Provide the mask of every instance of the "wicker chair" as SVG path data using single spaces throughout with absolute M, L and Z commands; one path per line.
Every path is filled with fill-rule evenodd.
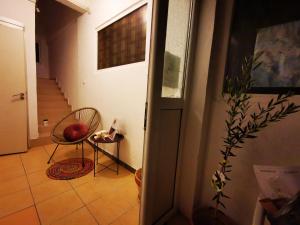
M 51 133 L 51 138 L 53 142 L 57 144 L 55 149 L 50 157 L 48 161 L 48 165 L 49 164 L 56 151 L 57 150 L 59 145 L 72 145 L 76 144 L 78 148 L 78 144 L 82 143 L 82 165 L 84 168 L 84 150 L 83 145 L 84 141 L 88 139 L 95 131 L 99 125 L 100 121 L 100 116 L 99 112 L 95 109 L 90 107 L 84 107 L 86 108 L 81 108 L 74 111 L 73 111 L 58 122 L 54 127 Z M 86 128 L 86 132 L 79 139 L 73 140 L 67 140 L 68 138 L 66 140 L 66 135 L 64 135 L 65 130 L 70 126 L 74 125 L 75 124 L 83 124 Z

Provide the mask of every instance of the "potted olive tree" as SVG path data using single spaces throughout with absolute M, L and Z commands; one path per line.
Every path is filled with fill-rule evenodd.
M 220 208 L 225 208 L 224 202 L 222 200 L 225 198 L 230 198 L 224 193 L 224 189 L 230 179 L 228 174 L 232 171 L 231 159 L 236 156 L 236 150 L 242 148 L 244 143 L 247 139 L 256 138 L 258 133 L 272 123 L 278 122 L 290 115 L 299 111 L 300 106 L 290 101 L 289 100 L 293 93 L 281 94 L 273 98 L 265 105 L 251 102 L 252 96 L 248 93 L 254 81 L 251 78 L 251 72 L 260 66 L 259 57 L 264 53 L 260 53 L 253 57 L 245 58 L 242 64 L 241 72 L 241 76 L 226 78 L 226 87 L 223 96 L 227 104 L 227 119 L 225 120 L 226 134 L 223 141 L 223 145 L 220 151 L 222 158 L 216 171 L 213 173 L 211 181 L 215 194 L 212 199 L 214 203 L 214 207 L 207 209 L 202 209 L 197 211 L 193 219 L 195 225 L 228 225 L 233 223 L 225 214 L 221 212 Z

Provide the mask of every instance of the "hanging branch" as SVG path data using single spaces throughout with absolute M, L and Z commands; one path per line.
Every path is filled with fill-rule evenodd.
M 247 93 L 253 84 L 253 80 L 251 78 L 251 72 L 259 67 L 261 63 L 257 62 L 262 54 L 262 53 L 250 58 L 245 58 L 242 65 L 241 76 L 226 79 L 227 85 L 227 95 L 223 94 L 224 99 L 225 99 L 229 109 L 227 111 L 228 117 L 225 121 L 226 125 L 226 136 L 223 141 L 224 143 L 223 147 L 220 151 L 222 155 L 222 160 L 219 164 L 219 169 L 215 171 L 212 177 L 212 184 L 216 192 L 213 198 L 215 202 L 215 209 L 217 210 L 220 205 L 225 208 L 222 198 L 230 198 L 224 194 L 223 190 L 225 186 L 230 179 L 228 175 L 232 170 L 232 166 L 229 159 L 236 156 L 236 151 L 242 148 L 246 139 L 252 138 L 256 138 L 258 132 L 273 122 L 278 122 L 291 114 L 299 111 L 300 106 L 290 102 L 289 99 L 292 95 L 292 93 L 288 93 L 284 95 L 279 95 L 275 98 L 272 98 L 265 107 L 261 107 L 260 103 L 256 103 L 256 111 L 249 113 L 252 108 L 250 101 L 252 96 Z

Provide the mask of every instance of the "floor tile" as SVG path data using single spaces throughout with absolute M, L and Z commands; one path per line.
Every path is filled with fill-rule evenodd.
M 19 225 L 24 224 L 24 221 L 26 221 L 26 225 L 40 225 L 40 224 L 37 213 L 35 207 L 30 207 L 15 213 L 7 216 L 1 219 L 0 220 L 0 225 Z
M 68 180 L 68 181 L 73 187 L 77 187 L 81 185 L 89 182 L 93 182 L 93 181 L 97 180 L 97 177 L 94 177 L 93 172 L 90 172 L 90 173 L 84 176 L 74 179 Z
M 113 225 L 138 225 L 139 223 L 139 206 L 135 206 L 119 217 L 111 224 Z
M 129 208 L 124 205 L 124 204 L 117 201 L 109 201 L 109 200 L 101 198 L 97 200 L 87 205 L 87 206 L 89 210 L 94 216 L 98 222 L 98 223 L 102 225 L 106 225 L 111 223 L 116 220 L 116 218 L 120 216 L 126 212 Z
M 135 187 L 134 175 L 129 172 L 122 167 L 119 168 L 119 172 L 118 176 L 114 171 L 109 170 L 105 170 L 97 174 L 96 173 L 97 177 L 101 178 L 102 184 L 104 187 L 107 186 L 113 188 L 124 188 L 124 186 L 126 186 L 131 185 L 135 191 L 136 188 Z
M 33 201 L 32 196 L 29 189 L 26 189 L 9 195 L 3 196 L 5 197 L 0 198 L 0 218 L 2 217 L 18 211 L 31 206 L 33 205 Z
M 92 172 L 82 177 L 66 181 L 60 180 L 53 180 L 47 177 L 46 170 L 53 162 L 49 165 L 47 162 L 55 147 L 53 144 L 30 149 L 28 152 L 15 155 L 5 156 L 0 156 L 0 225 L 5 224 L 13 225 L 18 224 L 24 224 L 17 221 L 26 221 L 26 225 L 31 225 L 30 219 L 28 219 L 32 213 L 32 225 L 38 225 L 40 217 L 42 225 L 94 225 L 98 224 L 103 225 L 112 223 L 115 225 L 133 225 L 137 224 L 139 203 L 137 196 L 137 189 L 134 180 L 134 175 L 127 170 L 120 166 L 118 175 L 113 171 L 106 169 L 98 173 L 94 176 Z M 75 157 L 81 157 L 81 145 L 77 151 L 75 146 L 60 146 L 54 157 L 55 161 Z M 85 143 L 85 157 L 92 159 L 94 158 L 93 148 L 89 145 Z M 98 161 L 107 165 L 113 163 L 111 159 L 100 153 Z M 37 213 L 33 206 L 36 201 Z
M 18 177 L 26 175 L 25 174 L 25 172 L 23 166 L 20 164 L 12 167 L 1 169 L 0 167 L 0 182 L 7 181 Z
M 116 192 L 106 196 L 109 199 L 113 201 L 125 202 L 127 205 L 127 203 L 132 206 L 139 204 L 138 194 L 138 190 L 135 183 L 133 184 L 131 185 L 128 184 L 116 189 Z
M 52 152 L 54 149 L 55 149 L 56 145 L 54 142 L 53 144 L 45 145 L 43 146 L 46 151 L 50 156 Z
M 76 149 L 76 145 L 59 145 L 59 146 L 55 154 L 52 159 L 52 162 L 56 162 L 70 158 L 81 158 L 82 156 L 81 145 L 78 146 L 78 149 Z M 92 149 L 88 147 L 88 144 L 84 144 L 84 157 L 87 158 L 93 159 L 94 155 L 93 156 L 93 151 Z M 50 155 L 52 154 L 56 146 L 57 145 L 52 145 L 45 148 L 47 153 Z
M 99 152 L 98 159 L 98 164 L 96 164 L 96 173 L 99 173 L 105 170 L 106 170 L 104 166 L 102 165 L 108 166 L 112 169 L 115 170 L 117 169 L 115 161 L 110 158 L 102 153 Z
M 112 159 L 103 153 L 104 152 L 98 151 L 98 161 L 101 162 L 102 160 L 102 164 L 104 161 L 112 161 Z
M 20 154 L 22 161 L 23 159 L 27 160 L 25 159 L 39 158 L 44 157 L 49 155 L 46 152 L 44 147 L 43 146 L 39 146 L 39 147 L 30 148 L 27 152 Z
M 123 183 L 132 180 L 130 181 L 134 181 L 134 177 L 130 172 L 126 170 L 122 167 L 120 165 L 119 170 L 119 174 L 118 174 L 114 171 L 107 169 L 104 170 L 100 172 L 96 173 L 96 177 L 106 178 L 108 183 L 112 183 L 116 186 L 121 185 L 123 185 Z
M 60 145 L 52 158 L 54 162 L 56 162 L 70 158 L 76 158 L 81 157 L 81 149 L 76 149 L 76 147 L 74 146 L 66 146 Z M 51 150 L 49 150 L 48 153 L 51 154 L 55 150 L 53 149 Z
M 58 220 L 71 213 L 77 209 L 82 208 L 83 204 L 79 198 L 73 190 L 68 191 L 62 194 L 42 202 L 36 205 L 38 212 L 40 218 L 43 225 L 48 225 Z
M 57 221 L 50 225 L 97 225 L 97 223 L 94 218 L 87 209 L 88 208 L 84 207 L 80 209 L 75 211 L 71 214 Z
M 42 184 L 34 186 L 31 188 L 34 200 L 37 203 L 45 200 L 60 194 L 69 190 L 72 188 L 70 184 L 67 181 L 63 180 L 49 180 L 47 181 L 42 183 Z
M 21 161 L 20 154 L 11 154 L 13 155 L 8 155 L 0 156 L 0 170 L 4 170 L 12 167 L 17 167 L 21 166 L 22 168 L 22 163 Z
M 41 147 L 36 147 L 38 148 L 31 149 L 26 153 L 22 154 L 21 157 L 23 164 L 27 174 L 28 174 L 39 171 L 43 169 L 45 169 L 49 167 L 49 163 L 48 165 L 47 162 L 49 157 L 45 150 Z
M 49 179 L 46 173 L 46 170 L 44 169 L 30 174 L 28 174 L 28 180 L 31 187 L 38 185 L 47 181 L 49 181 L 50 177 Z
M 109 195 L 115 193 L 116 188 L 119 187 L 118 179 L 109 177 L 107 176 L 101 176 L 101 172 L 95 177 L 94 178 L 92 174 L 93 179 L 87 179 L 87 182 L 83 184 L 74 187 L 76 191 L 80 196 L 82 200 L 86 203 L 88 203 L 102 196 Z M 117 176 L 116 174 L 112 176 Z M 76 180 L 78 179 L 74 179 L 74 181 Z
M 95 182 L 89 182 L 75 188 L 76 191 L 84 203 L 87 204 L 90 202 L 95 200 L 99 198 L 104 194 L 103 189 L 98 186 L 100 185 L 96 185 Z
M 7 180 L 8 181 L 1 182 L 0 189 L 0 197 L 7 196 L 5 195 L 11 194 L 18 191 L 28 188 L 29 186 L 26 176 L 20 176 L 22 177 L 17 177 L 13 179 Z

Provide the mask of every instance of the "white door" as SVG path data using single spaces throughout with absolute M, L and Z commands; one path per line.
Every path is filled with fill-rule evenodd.
M 11 21 L 5 22 L 0 17 L 0 78 L 1 76 L 0 83 L 0 155 L 27 151 L 27 115 L 26 86 L 25 65 L 24 42 L 24 32 L 22 27 L 14 25 Z
M 187 75 L 188 65 L 191 24 L 194 5 L 194 0 L 164 0 L 162 1 L 153 1 L 153 12 L 150 57 L 148 92 L 148 106 L 149 104 L 146 132 L 143 169 L 144 169 L 141 216 L 140 224 L 145 225 L 163 224 L 176 210 L 176 197 L 178 174 L 178 164 L 180 156 L 181 137 L 185 100 L 185 83 Z

